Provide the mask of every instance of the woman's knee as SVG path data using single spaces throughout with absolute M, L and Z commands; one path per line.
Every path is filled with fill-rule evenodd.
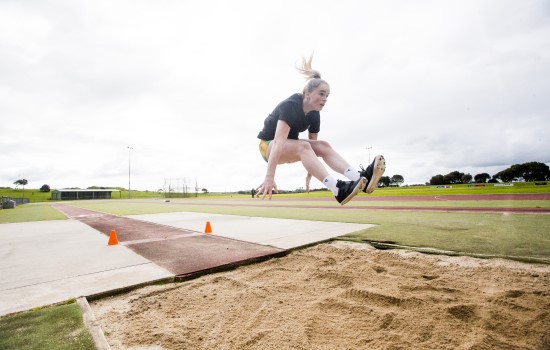
M 308 142 L 303 141 L 298 143 L 298 149 L 299 153 L 308 152 L 313 152 L 313 148 L 312 145 Z
M 305 156 L 306 157 L 316 157 L 316 154 L 312 146 L 309 142 L 301 141 L 296 146 L 295 151 L 296 149 L 296 154 L 298 158 L 303 160 Z
M 314 151 L 318 156 L 322 157 L 333 152 L 333 149 L 329 142 L 322 140 L 320 141 L 316 141 L 314 145 L 312 146 Z

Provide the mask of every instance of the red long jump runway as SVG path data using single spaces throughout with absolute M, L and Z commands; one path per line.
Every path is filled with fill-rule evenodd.
M 172 227 L 89 210 L 58 203 L 52 203 L 51 205 L 69 217 L 81 221 L 109 237 L 111 230 L 116 230 L 118 241 L 140 255 L 173 273 L 177 277 L 197 275 L 218 269 L 243 263 L 286 254 L 286 250 L 278 248 L 240 241 L 227 238 L 209 235 L 199 232 Z
M 550 200 L 550 193 L 528 193 L 526 194 L 467 194 L 463 195 L 459 194 L 443 195 L 422 195 L 400 196 L 363 196 L 363 195 L 354 197 L 351 203 L 358 201 L 365 202 L 394 201 L 394 202 L 403 201 L 457 201 L 462 201 L 493 200 L 497 201 L 532 200 Z M 285 201 L 321 201 L 334 202 L 334 198 L 326 196 L 328 197 L 314 197 L 308 198 L 304 197 L 294 198 L 284 198 Z M 251 198 L 231 198 L 227 200 L 251 200 Z M 273 200 L 277 198 L 277 194 L 274 194 Z M 258 198 L 252 199 L 257 200 Z
M 441 201 L 450 200 L 461 201 L 465 200 L 469 201 L 484 200 L 501 200 L 505 201 L 522 200 L 550 200 L 550 193 L 527 193 L 525 194 L 463 194 L 465 195 L 458 194 L 444 195 L 400 196 L 358 196 L 353 199 L 353 201 L 375 201 L 373 202 L 382 201 Z M 332 200 L 332 198 L 313 198 L 309 199 L 303 198 L 297 198 L 291 199 L 285 198 L 285 200 Z

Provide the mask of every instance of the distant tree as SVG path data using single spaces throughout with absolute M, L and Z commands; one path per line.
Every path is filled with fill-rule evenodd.
M 514 177 L 513 180 L 520 181 L 525 181 L 524 176 L 523 178 L 525 171 L 526 173 L 526 167 L 522 164 L 515 164 L 510 167 L 511 175 L 512 173 Z
M 25 179 L 22 179 L 15 181 L 13 184 L 17 186 L 21 185 L 21 186 L 25 187 L 24 186 L 28 184 L 28 181 Z
M 28 181 L 25 179 L 20 179 L 16 181 L 15 180 L 14 185 L 18 186 L 21 185 L 22 187 L 22 195 L 23 197 L 24 190 L 24 186 L 28 184 Z
M 45 184 L 40 188 L 40 192 L 50 192 L 50 186 L 46 184 Z
M 508 168 L 506 169 L 501 171 L 493 175 L 493 180 L 499 180 L 505 182 L 510 182 L 517 178 L 516 177 L 516 176 L 511 169 L 512 168 Z
M 206 188 L 202 188 L 202 190 L 201 191 L 206 194 L 207 192 L 208 194 L 208 190 Z
M 476 183 L 496 183 L 500 181 L 504 182 L 523 181 L 543 181 L 550 180 L 550 167 L 544 163 L 536 162 L 528 162 L 521 164 L 515 164 L 495 174 L 491 177 L 489 174 L 485 173 L 476 174 L 473 178 Z M 430 185 L 456 184 L 463 183 L 470 183 L 473 177 L 469 174 L 465 174 L 458 171 L 454 171 L 444 175 L 436 175 L 431 178 L 429 182 Z
M 470 174 L 466 174 L 462 176 L 462 183 L 465 183 L 466 184 L 471 182 L 472 180 L 472 176 Z
M 390 184 L 391 180 L 389 176 L 382 176 L 379 181 L 379 187 L 388 187 Z
M 539 181 L 550 180 L 550 170 L 549 166 L 543 163 L 537 162 L 528 162 L 522 164 L 522 176 L 525 181 Z
M 444 184 L 453 184 L 462 183 L 462 179 L 464 175 L 465 174 L 458 171 L 453 171 L 444 176 Z
M 499 172 L 492 177 L 496 179 L 505 182 L 520 181 L 524 181 L 524 180 L 523 176 L 525 171 L 525 167 L 523 165 L 519 164 L 515 164 L 510 167 Z
M 518 181 L 542 181 L 550 179 L 550 168 L 546 164 L 538 162 L 528 162 L 521 164 L 515 164 L 508 168 L 499 172 L 493 176 L 495 178 L 505 182 Z
M 480 174 L 476 174 L 474 177 L 474 181 L 477 183 L 485 183 L 492 177 L 488 174 L 486 173 L 482 173 Z
M 396 185 L 398 186 L 404 182 L 404 179 L 402 175 L 400 175 L 396 174 L 391 177 L 391 183 Z
M 434 176 L 430 179 L 429 185 L 441 185 L 445 184 L 445 180 L 443 175 L 439 174 Z
M 22 191 L 21 196 L 23 199 L 24 193 L 24 186 L 28 184 L 28 180 L 24 179 L 20 179 L 14 182 L 14 185 L 18 186 L 22 186 Z

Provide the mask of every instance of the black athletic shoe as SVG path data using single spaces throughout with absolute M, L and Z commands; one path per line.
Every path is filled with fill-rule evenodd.
M 359 172 L 361 177 L 365 177 L 367 179 L 367 183 L 363 191 L 367 193 L 372 193 L 377 187 L 381 177 L 383 176 L 386 166 L 384 157 L 381 155 L 377 155 L 369 166 L 365 170 L 360 164 L 361 171 Z
M 348 202 L 356 195 L 362 190 L 363 190 L 367 183 L 367 179 L 362 176 L 359 180 L 353 181 L 343 181 L 339 180 L 337 181 L 338 195 L 334 197 L 342 206 Z

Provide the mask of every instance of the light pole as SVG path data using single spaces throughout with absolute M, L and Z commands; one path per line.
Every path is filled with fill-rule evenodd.
M 369 156 L 369 161 L 368 162 L 370 166 L 370 151 L 372 148 L 372 146 L 371 146 L 367 147 L 367 148 Z
M 128 169 L 128 183 L 129 181 L 128 190 L 128 199 L 132 198 L 131 197 L 131 150 L 134 149 L 130 146 L 127 146 L 127 148 L 129 152 Z

